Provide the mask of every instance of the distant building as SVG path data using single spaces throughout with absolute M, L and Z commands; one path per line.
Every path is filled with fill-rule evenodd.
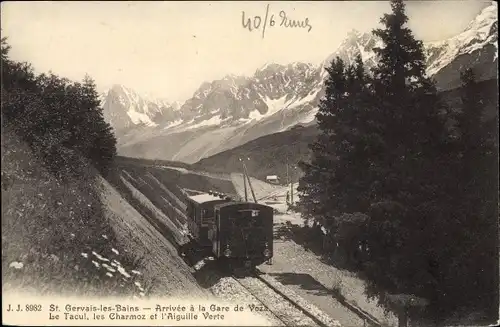
M 279 180 L 278 176 L 274 175 L 270 175 L 266 177 L 266 181 L 270 183 L 278 183 L 279 181 Z

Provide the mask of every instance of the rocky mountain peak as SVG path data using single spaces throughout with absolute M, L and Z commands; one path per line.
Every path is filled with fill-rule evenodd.
M 493 25 L 497 23 L 498 17 L 498 5 L 496 1 L 492 1 L 489 6 L 483 8 L 481 12 L 469 23 L 465 30 L 479 30 L 484 27 L 489 28 Z
M 103 113 L 106 120 L 111 123 L 118 135 L 128 129 L 138 125 L 150 127 L 155 127 L 166 122 L 178 119 L 178 111 L 169 103 L 165 100 L 159 99 L 152 99 L 140 95 L 131 89 L 121 84 L 114 84 L 105 92 L 100 96 L 101 104 L 103 108 Z
M 115 114 L 120 113 L 128 115 L 124 120 L 130 125 L 134 121 L 146 126 L 155 128 L 154 136 L 175 137 L 187 131 L 198 134 L 199 138 L 189 136 L 189 142 L 192 146 L 183 146 L 173 159 L 180 160 L 187 158 L 199 160 L 198 155 L 206 156 L 233 147 L 261 136 L 282 131 L 295 125 L 313 123 L 319 100 L 324 92 L 324 79 L 328 75 L 324 67 L 330 65 L 332 59 L 338 56 L 348 64 L 352 63 L 359 54 L 368 70 L 377 63 L 373 48 L 383 46 L 382 41 L 370 33 L 351 30 L 337 49 L 318 66 L 302 62 L 294 62 L 285 64 L 267 63 L 256 70 L 252 76 L 227 75 L 220 79 L 204 82 L 180 108 L 170 106 L 168 111 L 159 110 L 161 119 L 151 114 L 155 109 L 150 105 L 144 106 L 130 89 L 119 87 L 108 98 L 108 103 L 126 103 L 114 110 Z M 495 78 L 497 74 L 496 68 L 497 54 L 497 25 L 496 2 L 481 11 L 462 32 L 451 38 L 437 42 L 424 42 L 424 48 L 427 58 L 427 74 L 436 80 L 438 88 L 445 89 L 458 86 L 460 82 L 460 72 L 469 67 L 473 67 L 481 79 Z M 143 113 L 151 120 L 137 114 Z
M 357 42 L 362 36 L 362 33 L 355 29 L 351 29 L 347 34 L 345 39 L 344 40 L 345 43 L 347 43 L 351 41 L 353 42 Z

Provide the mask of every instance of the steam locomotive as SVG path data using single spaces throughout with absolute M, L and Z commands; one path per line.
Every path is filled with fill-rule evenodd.
M 273 255 L 273 208 L 262 204 L 243 201 L 236 201 L 229 197 L 215 192 L 210 192 L 187 196 L 187 205 L 188 227 L 192 240 L 197 248 L 209 252 L 215 260 L 227 262 L 228 266 L 251 268 L 266 262 L 270 262 Z

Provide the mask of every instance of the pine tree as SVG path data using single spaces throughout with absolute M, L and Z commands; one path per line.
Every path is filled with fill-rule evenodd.
M 360 55 L 355 58 L 354 64 L 349 67 L 346 73 L 347 85 L 345 94 L 346 98 L 342 108 L 339 107 L 335 114 L 335 132 L 332 140 L 333 152 L 335 159 L 332 168 L 334 172 L 332 183 L 332 191 L 336 196 L 335 206 L 338 214 L 343 213 L 366 212 L 370 202 L 368 191 L 371 182 L 369 174 L 370 156 L 375 151 L 368 136 L 371 129 L 370 119 L 372 98 L 369 88 L 370 81 Z
M 352 65 L 346 66 L 340 58 L 336 58 L 328 69 L 329 78 L 326 82 L 326 95 L 321 101 L 317 115 L 318 125 L 321 132 L 315 143 L 311 145 L 314 160 L 309 164 L 301 163 L 305 174 L 300 182 L 299 189 L 302 207 L 306 209 L 306 218 L 312 218 L 327 230 L 327 241 L 337 243 L 349 264 L 358 264 L 358 244 L 364 243 L 367 220 L 365 215 L 359 214 L 368 208 L 370 202 L 369 195 L 369 186 L 371 182 L 368 172 L 370 164 L 369 156 L 374 150 L 373 144 L 367 136 L 369 136 L 371 95 L 368 87 L 369 81 L 361 58 L 359 55 Z
M 73 144 L 69 144 L 74 127 L 73 118 L 78 111 L 78 103 L 74 88 L 70 84 L 69 80 L 61 78 L 51 73 L 47 75 L 43 74 L 38 76 L 37 80 L 39 87 L 39 95 L 43 105 L 40 109 L 40 113 L 44 113 L 36 128 L 39 132 L 34 144 L 38 151 L 43 157 L 53 174 L 61 178 L 78 175 L 78 171 L 77 150 Z
M 437 155 L 440 149 L 440 139 L 443 135 L 444 126 L 439 116 L 440 104 L 434 84 L 425 74 L 425 60 L 422 43 L 414 39 L 411 30 L 405 26 L 408 20 L 404 10 L 405 6 L 401 0 L 391 0 L 392 14 L 385 14 L 381 21 L 385 25 L 385 29 L 378 29 L 372 32 L 384 42 L 384 48 L 374 48 L 380 63 L 374 68 L 374 90 L 377 96 L 378 112 L 380 131 L 383 136 L 384 152 L 384 163 L 389 167 L 398 165 L 402 168 L 406 166 L 406 171 L 397 171 L 404 176 L 391 176 L 386 183 L 381 183 L 378 190 L 389 196 L 396 198 L 401 194 L 401 182 L 413 183 L 414 169 L 425 156 Z
M 373 181 L 370 192 L 371 201 L 369 239 L 370 257 L 365 269 L 370 283 L 368 293 L 380 295 L 383 305 L 390 305 L 384 293 L 410 293 L 436 302 L 435 286 L 438 282 L 439 261 L 441 254 L 435 245 L 440 244 L 441 230 L 436 230 L 436 221 L 444 216 L 441 202 L 444 191 L 440 174 L 445 158 L 442 154 L 446 130 L 441 114 L 444 109 L 432 80 L 425 75 L 425 60 L 422 42 L 416 40 L 406 25 L 408 19 L 405 13 L 405 6 L 401 0 L 391 0 L 392 13 L 384 15 L 381 21 L 385 27 L 372 32 L 383 41 L 383 47 L 374 49 L 379 61 L 373 72 L 373 97 L 369 128 L 378 153 L 371 156 L 370 175 Z
M 103 174 L 107 174 L 111 164 L 116 154 L 116 139 L 114 135 L 112 127 L 104 119 L 101 105 L 94 80 L 87 76 L 86 75 L 83 86 L 83 91 L 84 101 L 83 105 L 86 110 L 85 124 L 89 127 L 89 136 L 90 143 L 87 148 L 86 154 Z
M 446 295 L 445 300 L 448 310 L 456 310 L 458 306 L 470 311 L 476 310 L 489 311 L 490 316 L 497 314 L 498 302 L 498 261 L 493 259 L 498 255 L 496 245 L 498 238 L 497 230 L 498 224 L 498 208 L 497 204 L 498 176 L 498 170 L 495 120 L 484 121 L 484 112 L 486 108 L 481 92 L 481 88 L 475 80 L 474 72 L 469 69 L 462 74 L 462 108 L 457 117 L 459 135 L 456 145 L 456 157 L 450 166 L 453 173 L 456 187 L 453 204 L 453 220 L 448 222 L 447 228 L 454 234 L 453 243 L 448 244 L 450 249 L 447 262 L 447 269 L 443 273 L 446 283 L 440 287 Z
M 27 106 L 36 107 L 38 87 L 36 81 L 35 75 L 31 66 L 25 63 L 18 63 L 10 60 L 8 56 L 10 49 L 6 38 L 1 38 L 1 75 L 2 97 L 2 127 L 4 124 L 12 126 L 16 129 L 18 133 L 31 133 L 28 125 L 28 119 L 37 119 L 30 110 L 27 109 Z M 27 101 L 21 101 L 24 97 Z
M 462 158 L 462 167 L 466 175 L 465 178 L 472 182 L 473 176 L 477 173 L 475 163 L 480 158 L 484 158 L 495 154 L 495 136 L 496 132 L 492 124 L 493 120 L 485 121 L 483 118 L 485 114 L 486 106 L 481 91 L 481 87 L 477 82 L 473 70 L 469 68 L 461 74 L 462 84 L 462 108 L 460 113 L 457 118 L 460 137 L 460 154 Z
M 309 146 L 312 151 L 312 158 L 311 163 L 300 162 L 299 164 L 305 175 L 301 178 L 298 189 L 300 200 L 300 204 L 311 217 L 327 229 L 331 227 L 335 214 L 334 207 L 332 204 L 333 196 L 330 184 L 334 173 L 332 169 L 335 159 L 333 151 L 333 144 L 336 113 L 342 110 L 345 106 L 348 83 L 346 76 L 347 69 L 342 59 L 337 58 L 332 61 L 330 67 L 326 68 L 329 76 L 325 82 L 326 88 L 326 92 L 325 97 L 320 100 L 319 108 L 316 117 L 320 131 L 316 141 Z

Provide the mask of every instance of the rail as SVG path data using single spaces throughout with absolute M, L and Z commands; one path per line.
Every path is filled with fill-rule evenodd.
M 295 326 L 297 321 L 290 317 L 291 313 L 289 310 L 280 310 L 272 307 L 272 305 L 266 304 L 266 300 L 259 296 L 258 292 L 264 292 L 265 288 L 269 289 L 291 306 L 316 325 L 323 327 L 332 326 L 340 326 L 339 322 L 332 319 L 324 314 L 318 314 L 319 309 L 318 308 L 314 314 L 310 309 L 305 308 L 304 304 L 288 295 L 263 277 L 258 269 L 256 269 L 251 276 L 245 277 L 240 279 L 235 277 L 231 277 L 242 286 L 266 308 L 271 313 L 286 326 Z M 255 282 L 256 281 L 262 285 L 262 289 L 259 290 Z M 268 293 L 265 297 L 267 299 L 273 295 Z M 296 315 L 294 319 L 298 319 Z

